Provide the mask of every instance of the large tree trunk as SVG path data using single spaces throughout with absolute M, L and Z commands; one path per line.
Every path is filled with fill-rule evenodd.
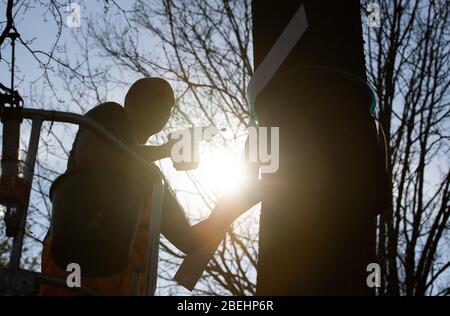
M 378 175 L 381 169 L 375 129 L 369 110 L 371 95 L 364 83 L 366 79 L 359 5 L 358 1 L 342 3 L 337 1 L 280 1 L 258 0 L 253 2 L 254 49 L 255 67 L 261 62 L 299 7 L 304 3 L 308 24 L 308 29 L 287 58 L 273 79 L 257 98 L 256 106 L 261 126 L 280 126 L 280 168 L 276 174 L 263 174 L 263 179 L 271 189 L 271 193 L 262 203 L 257 288 L 257 295 L 346 295 L 350 294 L 369 295 L 374 291 L 366 286 L 366 266 L 375 260 L 375 219 L 380 207 L 380 193 Z

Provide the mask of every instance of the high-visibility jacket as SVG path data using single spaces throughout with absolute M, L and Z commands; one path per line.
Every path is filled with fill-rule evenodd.
M 81 281 L 81 285 L 96 291 L 99 295 L 120 296 L 132 295 L 133 278 L 135 271 L 139 271 L 139 276 L 138 280 L 139 288 L 139 295 L 143 295 L 145 290 L 146 270 L 148 251 L 148 233 L 149 219 L 151 204 L 151 198 L 149 197 L 146 202 L 146 206 L 142 213 L 140 223 L 128 263 L 124 269 L 113 276 L 101 278 L 90 278 L 82 277 Z M 65 280 L 71 272 L 67 272 L 59 268 L 53 261 L 50 256 L 50 251 L 51 239 L 49 233 L 44 240 L 42 255 L 41 271 L 45 274 L 61 278 Z M 42 284 L 40 290 L 40 295 L 47 296 L 67 296 L 80 295 L 76 291 L 69 289 L 46 284 Z

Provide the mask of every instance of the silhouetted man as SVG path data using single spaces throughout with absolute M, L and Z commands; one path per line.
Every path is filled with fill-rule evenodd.
M 175 103 L 174 93 L 168 82 L 160 78 L 145 78 L 137 81 L 133 84 L 126 95 L 124 107 L 114 102 L 108 102 L 97 106 L 88 112 L 86 116 L 96 121 L 111 132 L 120 140 L 132 148 L 150 163 L 170 156 L 172 144 L 170 141 L 160 146 L 145 146 L 149 137 L 161 131 L 170 117 L 171 110 Z M 219 203 L 209 218 L 193 226 L 190 225 L 172 192 L 166 187 L 164 202 L 161 229 L 163 235 L 179 249 L 187 255 L 209 241 L 222 236 L 233 221 L 243 212 L 257 201 L 249 201 L 247 196 L 243 195 L 238 199 L 234 197 L 232 203 L 225 201 Z M 68 162 L 67 171 L 73 171 L 79 169 L 103 169 L 123 171 L 130 173 L 139 174 L 139 168 L 126 156 L 103 141 L 90 131 L 84 128 L 80 128 L 75 139 Z M 102 278 L 83 278 L 81 284 L 97 291 L 103 295 L 130 295 L 131 291 L 133 271 L 137 266 L 142 271 L 146 271 L 149 212 L 149 206 L 142 213 L 141 219 L 128 265 L 119 273 L 110 277 Z M 50 239 L 48 235 L 45 240 L 42 258 L 42 269 L 43 273 L 65 278 L 67 273 L 56 266 L 49 255 Z M 75 291 L 44 285 L 41 288 L 41 295 L 74 295 Z M 139 292 L 143 293 L 145 286 L 144 282 L 140 282 L 141 287 Z

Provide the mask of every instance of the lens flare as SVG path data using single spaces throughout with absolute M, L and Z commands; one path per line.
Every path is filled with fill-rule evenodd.
M 236 157 L 222 149 L 218 149 L 210 146 L 204 146 L 207 148 L 201 148 L 200 157 L 200 164 L 198 170 L 199 178 L 204 186 L 218 194 L 225 192 L 233 193 L 238 191 L 242 186 L 244 179 L 244 175 L 240 160 Z

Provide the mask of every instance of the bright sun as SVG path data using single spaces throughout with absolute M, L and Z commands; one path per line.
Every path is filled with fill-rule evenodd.
M 239 190 L 243 184 L 244 176 L 242 167 L 240 161 L 230 153 L 226 152 L 225 150 L 207 146 L 200 146 L 200 163 L 198 169 L 199 179 L 205 187 L 219 194 L 224 191 L 231 192 L 235 192 Z

